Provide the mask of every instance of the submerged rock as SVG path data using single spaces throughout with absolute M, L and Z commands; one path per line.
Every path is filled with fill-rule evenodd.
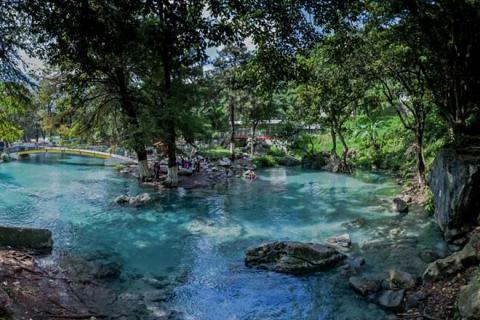
M 152 201 L 151 197 L 148 193 L 144 193 L 139 195 L 131 197 L 130 197 L 126 195 L 122 195 L 115 198 L 114 202 L 118 204 L 125 205 L 127 204 L 131 206 L 139 206 L 144 205 Z
M 393 201 L 393 208 L 396 212 L 403 213 L 407 213 L 408 211 L 408 203 L 400 198 L 394 198 Z
M 405 293 L 405 289 L 400 289 L 402 290 L 385 290 L 380 293 L 376 300 L 377 303 L 382 306 L 386 308 L 395 309 L 399 309 L 402 305 L 403 300 Z
M 429 181 L 429 185 L 432 191 L 435 205 L 435 220 L 444 232 L 446 237 L 450 240 L 450 230 L 454 229 L 463 230 L 464 227 L 478 224 L 480 215 L 480 152 L 477 150 L 463 150 L 443 149 L 438 153 L 431 170 Z
M 365 263 L 365 259 L 362 257 L 348 257 L 345 262 L 341 267 L 341 273 L 346 276 L 355 275 L 357 274 L 359 270 Z
M 266 243 L 247 249 L 245 260 L 247 266 L 254 267 L 258 267 L 277 272 L 293 274 L 306 274 L 330 269 L 336 266 L 342 260 L 346 257 L 332 246 L 312 243 L 306 243 L 291 241 L 276 241 Z
M 23 228 L 0 226 L 0 247 L 8 247 L 18 249 L 26 249 L 38 251 L 43 252 L 51 252 L 53 245 L 52 234 L 50 230 L 45 229 L 41 229 Z
M 342 226 L 343 227 L 347 229 L 358 229 L 364 227 L 367 223 L 366 219 L 362 218 L 357 218 L 350 221 L 343 223 Z
M 112 280 L 116 279 L 121 275 L 122 271 L 122 267 L 120 264 L 113 262 L 109 262 L 111 263 L 101 264 L 94 271 L 94 276 L 96 279 L 107 280 Z

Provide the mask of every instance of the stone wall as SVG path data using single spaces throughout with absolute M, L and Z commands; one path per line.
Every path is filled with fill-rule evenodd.
M 471 148 L 462 150 L 446 149 L 441 150 L 437 156 L 432 166 L 429 179 L 429 184 L 433 194 L 435 207 L 435 220 L 444 232 L 447 239 L 447 241 L 464 232 L 467 228 L 478 224 L 480 209 L 480 149 Z

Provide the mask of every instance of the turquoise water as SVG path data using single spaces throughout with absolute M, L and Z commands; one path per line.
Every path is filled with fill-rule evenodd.
M 141 208 L 123 208 L 111 202 L 116 196 L 127 193 L 133 195 L 150 190 L 141 187 L 133 180 L 122 177 L 115 171 L 102 165 L 101 160 L 70 156 L 38 155 L 29 159 L 0 165 L 0 224 L 48 228 L 53 232 L 55 248 L 50 260 L 59 260 L 66 256 L 82 257 L 91 261 L 114 262 L 121 266 L 121 278 L 107 284 L 119 292 L 142 299 L 143 315 L 132 309 L 127 316 L 132 319 L 156 319 L 165 314 L 165 310 L 174 310 L 179 317 L 193 319 L 386 319 L 387 313 L 356 295 L 348 288 L 347 277 L 336 271 L 305 277 L 296 277 L 246 268 L 242 260 L 245 249 L 264 240 L 291 240 L 323 242 L 327 237 L 349 232 L 354 243 L 351 255 L 364 256 L 367 262 L 363 272 L 383 271 L 393 267 L 418 273 L 425 264 L 419 257 L 426 249 L 444 255 L 445 247 L 437 229 L 428 218 L 411 213 L 402 218 L 390 210 L 389 201 L 399 190 L 394 181 L 382 175 L 360 174 L 355 177 L 328 173 L 279 168 L 261 171 L 256 182 L 234 181 L 227 188 L 211 190 L 170 190 L 157 194 L 155 203 Z M 347 230 L 342 224 L 360 216 L 368 222 L 362 229 Z M 159 282 L 168 283 L 160 289 Z

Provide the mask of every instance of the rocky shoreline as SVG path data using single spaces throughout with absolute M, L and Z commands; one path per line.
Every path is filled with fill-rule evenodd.
M 445 257 L 424 253 L 429 263 L 425 270 L 409 270 L 403 265 L 377 273 L 363 274 L 363 265 L 371 263 L 362 257 L 349 255 L 348 251 L 352 244 L 349 233 L 327 239 L 328 244 L 319 244 L 288 241 L 275 241 L 247 249 L 245 260 L 247 266 L 298 276 L 337 268 L 353 291 L 368 301 L 388 310 L 396 319 L 480 319 L 480 228 L 466 231 L 464 222 L 454 214 L 465 216 L 456 206 L 453 213 L 437 212 L 435 219 L 443 221 L 442 229 L 450 244 L 451 255 Z M 165 310 L 147 310 L 144 301 L 145 295 L 119 295 L 111 290 L 107 283 L 118 280 L 122 272 L 121 267 L 111 263 L 104 264 L 77 259 L 65 259 L 53 266 L 44 266 L 41 262 L 44 253 L 48 253 L 52 248 L 51 233 L 47 230 L 0 227 L 0 246 L 9 247 L 0 251 L 0 317 L 19 319 L 129 319 L 128 313 L 134 308 L 140 319 L 181 319 L 182 315 Z M 233 165 L 224 159 L 214 162 L 205 162 L 200 173 L 181 172 L 180 184 L 184 189 L 224 187 L 234 178 L 242 178 L 243 172 L 254 166 L 250 160 L 240 160 Z M 464 177 L 467 173 L 475 178 L 466 179 L 463 185 L 450 186 L 447 180 L 436 184 L 436 194 L 442 194 L 444 188 L 454 188 L 448 195 L 457 207 L 463 205 L 463 199 L 472 197 L 472 184 L 476 184 L 476 162 L 467 161 L 456 165 L 468 167 L 468 171 L 449 168 L 450 171 Z M 420 258 L 410 255 L 410 247 L 417 240 L 404 237 L 400 240 L 393 228 L 387 236 L 399 241 L 363 244 L 362 250 L 375 250 L 376 246 L 387 246 L 396 254 L 415 259 Z M 417 200 L 408 190 L 392 201 L 392 209 L 401 215 L 408 213 Z M 133 196 L 121 195 L 114 201 L 120 205 L 139 206 L 153 201 L 149 193 Z M 366 222 L 359 218 L 345 223 L 346 230 L 361 228 Z M 435 166 L 431 180 L 435 181 L 446 163 L 439 160 Z M 120 169 L 121 174 L 135 177 L 137 167 L 132 165 Z M 157 189 L 163 188 L 162 179 L 143 183 Z M 170 284 L 146 279 L 166 290 Z M 436 198 L 437 204 L 442 204 L 447 200 Z M 471 192 L 462 193 L 465 188 Z
M 212 189 L 218 187 L 226 187 L 233 179 L 242 178 L 244 173 L 249 169 L 254 169 L 256 168 L 251 159 L 237 159 L 232 163 L 230 159 L 226 158 L 215 160 L 208 160 L 203 157 L 200 165 L 200 169 L 197 173 L 191 169 L 186 169 L 180 168 L 178 172 L 179 178 L 178 186 L 187 189 L 194 189 L 205 188 Z M 144 186 L 153 188 L 156 190 L 161 190 L 166 188 L 165 184 L 167 169 L 165 162 L 160 164 L 160 174 L 158 179 L 152 178 L 140 183 Z M 129 165 L 118 167 L 120 174 L 138 179 L 138 169 L 136 164 Z M 154 168 L 154 161 L 149 159 L 149 168 L 153 178 Z

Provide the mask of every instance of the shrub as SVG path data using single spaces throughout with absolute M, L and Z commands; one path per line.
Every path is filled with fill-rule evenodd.
M 274 146 L 270 148 L 271 149 L 267 152 L 267 156 L 268 155 L 275 157 L 283 157 L 287 155 L 285 151 L 277 147 Z
M 212 160 L 222 159 L 223 158 L 228 157 L 230 156 L 230 152 L 228 149 L 222 148 L 210 148 L 212 149 L 208 149 L 199 151 L 199 154 Z
M 5 153 L 2 153 L 1 156 L 1 160 L 5 162 L 7 162 L 11 161 L 11 156 L 10 158 L 9 154 Z
M 257 167 L 261 168 L 274 167 L 278 165 L 278 163 L 276 159 L 272 156 L 271 155 L 268 155 L 264 156 L 258 157 L 253 160 L 253 162 Z
M 425 194 L 426 200 L 424 204 L 424 209 L 428 214 L 433 215 L 435 210 L 435 208 L 433 194 L 429 188 L 427 192 L 426 190 L 426 196 Z

